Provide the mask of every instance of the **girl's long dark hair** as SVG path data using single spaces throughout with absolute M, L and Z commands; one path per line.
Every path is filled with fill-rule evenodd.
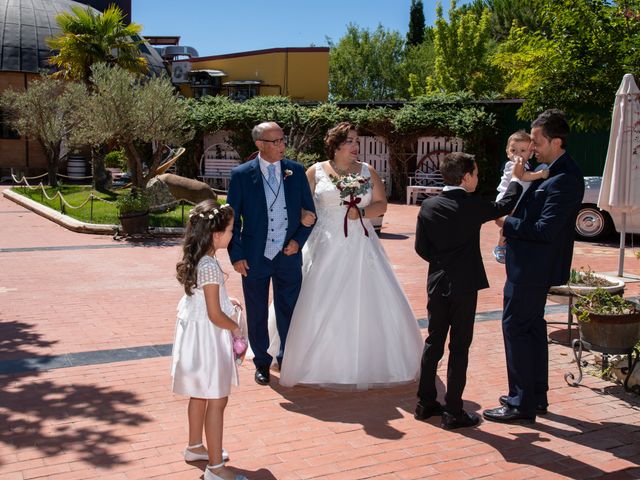
M 182 260 L 178 262 L 176 268 L 178 281 L 182 284 L 187 295 L 192 295 L 197 282 L 197 266 L 200 259 L 212 249 L 212 233 L 224 231 L 233 220 L 234 214 L 232 207 L 225 205 L 221 206 L 214 200 L 205 200 L 194 207 L 190 213 L 183 242 L 183 253 Z

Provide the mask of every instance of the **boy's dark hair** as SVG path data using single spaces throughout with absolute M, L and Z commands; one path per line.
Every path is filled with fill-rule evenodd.
M 461 152 L 454 152 L 446 155 L 440 164 L 440 171 L 443 177 L 445 185 L 452 186 L 459 186 L 467 173 L 472 174 L 475 168 L 475 158 L 473 155 Z
M 532 122 L 531 127 L 534 128 L 541 128 L 541 131 L 544 137 L 550 141 L 555 138 L 559 138 L 561 141 L 561 148 L 566 148 L 567 139 L 570 131 L 568 123 L 566 120 L 564 112 L 558 109 L 548 109 L 538 116 L 538 118 Z

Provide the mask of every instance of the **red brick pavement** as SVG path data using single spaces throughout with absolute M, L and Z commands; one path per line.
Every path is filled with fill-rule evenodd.
M 567 387 L 562 374 L 575 369 L 569 347 L 550 345 L 550 413 L 532 427 L 484 423 L 478 428 L 444 432 L 435 420 L 425 423 L 414 421 L 415 385 L 356 393 L 339 393 L 300 387 L 289 389 L 277 385 L 277 371 L 271 387 L 258 387 L 252 380 L 253 370 L 248 363 L 241 367 L 241 385 L 231 396 L 226 418 L 225 445 L 232 457 L 230 465 L 251 479 L 300 479 L 545 478 L 640 478 L 640 400 L 613 384 L 587 374 L 580 388 Z M 161 244 L 144 244 L 134 247 L 106 236 L 74 234 L 2 198 L 0 204 L 0 249 L 17 248 L 92 246 L 80 249 L 1 251 L 3 275 L 0 279 L 0 360 L 171 343 L 173 333 L 175 306 L 181 294 L 173 275 L 180 248 L 170 239 Z M 68 479 L 200 478 L 204 463 L 186 464 L 180 454 L 186 440 L 186 400 L 170 393 L 169 358 L 164 357 L 0 376 L 0 480 L 37 478 Z M 504 355 L 499 320 L 477 322 L 465 399 L 467 410 L 476 411 L 493 406 L 505 387 Z M 416 206 L 390 205 L 382 240 L 417 316 L 424 317 L 426 264 L 415 255 L 413 248 Z M 490 257 L 497 234 L 495 225 L 486 225 L 482 233 L 482 246 L 492 287 L 480 293 L 479 312 L 500 310 L 504 269 Z M 617 246 L 577 243 L 574 266 L 590 266 L 599 272 L 617 269 Z M 624 271 L 639 274 L 640 268 L 629 247 Z M 240 295 L 239 278 L 231 273 L 230 291 Z M 628 293 L 637 296 L 640 286 L 630 283 Z M 231 272 L 227 257 L 221 255 L 223 268 Z M 96 248 L 118 245 L 126 248 Z

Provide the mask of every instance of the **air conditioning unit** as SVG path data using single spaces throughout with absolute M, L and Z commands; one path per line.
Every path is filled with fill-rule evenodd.
M 189 82 L 188 73 L 190 72 L 192 67 L 191 62 L 185 61 L 176 61 L 172 63 L 172 83 L 176 84 L 187 83 Z

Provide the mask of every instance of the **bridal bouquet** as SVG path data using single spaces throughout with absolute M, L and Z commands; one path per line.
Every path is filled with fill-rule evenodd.
M 356 208 L 360 221 L 366 236 L 370 236 L 363 222 L 361 213 L 357 205 L 361 202 L 361 195 L 365 194 L 371 187 L 371 183 L 370 178 L 357 174 L 349 174 L 341 177 L 331 176 L 331 180 L 338 190 L 343 201 L 343 205 L 347 205 L 347 210 L 344 219 L 344 233 L 346 238 L 348 235 L 348 215 L 350 208 Z

